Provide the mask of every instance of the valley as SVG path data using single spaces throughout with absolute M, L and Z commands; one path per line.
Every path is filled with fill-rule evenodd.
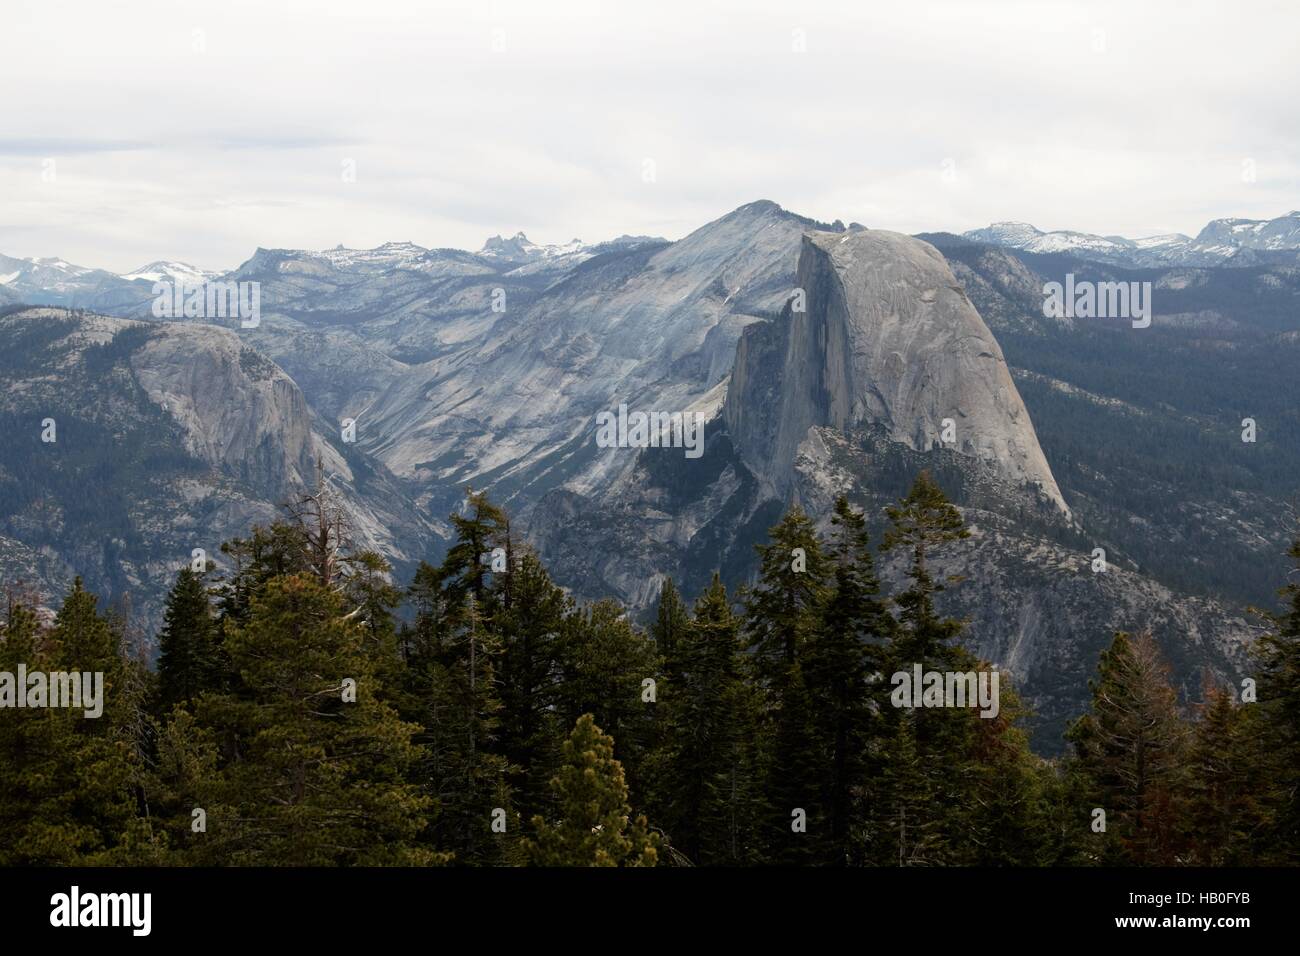
M 1300 439 L 1293 370 L 1300 364 L 1300 278 L 1281 225 L 1252 228 L 1240 255 L 1205 266 L 1205 250 L 1160 263 L 1090 242 L 1023 241 L 1023 230 L 909 236 L 812 220 L 765 201 L 747 204 L 674 242 L 644 236 L 550 247 L 495 236 L 477 253 L 393 243 L 370 250 L 263 250 L 222 277 L 170 262 L 128 278 L 16 259 L 0 326 L 1 417 L 12 440 L 0 462 L 0 571 L 56 596 L 76 574 L 154 631 L 177 564 L 200 545 L 220 563 L 219 543 L 275 516 L 282 501 L 322 471 L 340 489 L 359 541 L 387 556 L 403 584 L 418 560 L 440 560 L 467 487 L 490 494 L 564 587 L 580 599 L 614 598 L 647 621 L 669 576 L 691 597 L 719 570 L 729 590 L 753 579 L 756 544 L 789 503 L 800 503 L 825 530 L 838 493 L 865 510 L 874 530 L 920 469 L 929 469 L 973 525 L 973 536 L 936 560 L 963 583 L 943 594 L 944 610 L 969 619 L 969 646 L 1007 672 L 1038 715 L 1036 744 L 1055 750 L 1067 715 L 1077 712 L 1097 652 L 1116 630 L 1151 629 L 1175 665 L 1183 697 L 1196 700 L 1203 672 L 1233 681 L 1258 626 L 1248 606 L 1272 607 L 1291 530 Z M 157 321 L 150 283 L 197 276 L 259 289 L 261 323 L 245 329 L 236 317 Z M 1104 321 L 1043 312 L 1045 284 L 1089 281 L 1149 287 L 1150 328 L 1133 331 L 1127 317 Z M 630 441 L 599 441 L 599 417 L 623 406 L 701 424 L 699 452 Z M 38 423 L 58 420 L 58 445 L 41 447 Z M 1242 417 L 1258 421 L 1258 441 L 1240 441 Z M 1102 576 L 1088 568 L 1099 546 L 1112 567 Z

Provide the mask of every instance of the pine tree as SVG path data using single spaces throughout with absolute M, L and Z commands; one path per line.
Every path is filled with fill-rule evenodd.
M 959 510 L 950 503 L 928 472 L 921 471 L 908 494 L 898 505 L 887 509 L 890 525 L 884 536 L 882 551 L 887 552 L 900 547 L 911 553 L 911 562 L 907 572 L 909 587 L 893 599 L 900 610 L 899 621 L 901 626 L 893 641 L 895 663 L 943 664 L 956 662 L 949 644 L 961 631 L 961 622 L 940 617 L 935 610 L 934 595 L 944 590 L 944 585 L 934 580 L 928 565 L 928 557 L 934 549 L 948 543 L 970 537 Z
M 932 787 L 933 776 L 925 765 L 926 758 L 918 750 L 913 728 L 918 712 L 912 711 L 900 715 L 891 734 L 882 744 L 880 782 L 868 840 L 869 860 L 875 865 L 910 866 L 928 866 L 943 862 L 941 818 L 935 811 L 936 796 Z
M 402 715 L 421 727 L 417 740 L 424 750 L 414 777 L 438 809 L 427 836 L 439 849 L 453 851 L 457 864 L 496 864 L 507 857 L 514 837 L 508 822 L 514 815 L 511 781 L 523 772 L 510 764 L 500 728 L 504 713 L 500 672 L 505 654 L 502 631 L 517 618 L 510 616 L 513 571 L 508 564 L 504 574 L 491 573 L 490 549 L 508 542 L 508 524 L 503 513 L 481 493 L 470 493 L 471 516 L 451 516 L 459 537 L 438 568 L 422 563 L 409 590 L 417 611 L 413 628 L 403 638 L 406 666 L 399 704 Z M 491 829 L 496 810 L 507 815 L 506 839 Z
M 211 732 L 199 724 L 185 705 L 177 705 L 161 719 L 153 722 L 154 753 L 143 787 L 147 812 L 164 854 L 162 862 L 169 864 L 222 866 L 226 861 L 207 836 L 208 812 L 217 813 L 212 826 L 231 825 L 232 815 L 219 809 L 220 778 L 219 751 Z
M 406 590 L 406 597 L 414 612 L 414 621 L 411 626 L 403 628 L 400 635 L 401 655 L 410 662 L 421 660 L 431 661 L 438 659 L 443 652 L 449 627 L 447 611 L 447 600 L 442 588 L 441 570 L 422 560 L 417 567 L 411 583 Z
M 1191 836 L 1192 859 L 1201 866 L 1245 866 L 1257 863 L 1260 838 L 1266 831 L 1268 821 L 1265 801 L 1269 783 L 1264 771 L 1269 762 L 1261 743 L 1254 710 L 1235 704 L 1231 691 L 1207 683 L 1199 720 L 1195 723 L 1189 761 L 1190 779 L 1186 823 Z
M 1043 762 L 1031 752 L 1027 733 L 1022 726 L 1029 714 L 1018 696 L 1001 673 L 998 715 L 989 719 L 972 710 L 955 712 L 954 716 L 964 718 L 970 730 L 964 762 L 958 771 L 965 782 L 962 813 L 958 817 L 961 837 L 955 857 L 957 864 L 971 866 L 1030 866 L 1040 864 L 1049 850 L 1048 809 L 1045 805 Z M 978 662 L 977 671 L 993 670 L 988 664 Z
M 539 815 L 532 818 L 535 838 L 523 841 L 524 856 L 530 866 L 655 866 L 658 856 L 659 838 L 648 831 L 645 817 L 632 818 L 621 764 L 614 757 L 614 740 L 602 732 L 589 713 L 577 719 L 572 733 L 563 746 L 563 764 L 551 784 L 557 809 L 555 818 L 549 822 Z
M 742 678 L 743 660 L 738 623 L 719 575 L 715 573 L 710 588 L 700 597 L 675 646 L 680 665 L 678 679 L 666 687 L 661 701 L 666 710 L 665 749 L 653 775 L 659 815 L 655 818 L 671 836 L 672 847 L 699 865 L 746 863 L 754 849 L 753 826 L 756 787 L 752 749 L 753 699 Z
M 42 632 L 30 610 L 18 606 L 11 612 L 0 647 L 0 670 L 11 672 L 22 662 L 30 673 L 76 671 L 103 678 L 100 716 L 88 717 L 84 708 L 54 707 L 5 711 L 0 724 L 0 763 L 7 771 L 0 775 L 0 822 L 6 834 L 0 864 L 107 865 L 141 862 L 151 843 L 148 826 L 137 814 L 137 790 L 143 770 L 128 718 L 133 716 L 134 695 L 127 692 L 126 667 L 118 652 L 121 636 L 96 608 L 97 596 L 85 590 L 79 577 L 66 596 L 51 631 Z
M 499 735 L 503 754 L 510 766 L 514 806 L 523 819 L 548 812 L 550 799 L 549 781 L 558 767 L 559 753 L 565 734 L 556 712 L 559 696 L 556 670 L 565 618 L 570 612 L 570 602 L 534 554 L 524 553 L 502 587 L 509 591 L 502 598 L 503 609 L 497 621 L 502 648 L 498 671 L 502 709 Z
M 66 669 L 86 672 L 103 671 L 107 680 L 110 675 L 115 676 L 120 664 L 119 640 L 108 620 L 97 612 L 97 597 L 84 589 L 81 578 L 77 576 L 56 617 L 51 638 L 55 647 L 56 660 Z
M 826 832 L 826 820 L 820 806 L 822 784 L 813 750 L 812 708 L 800 663 L 818 628 L 828 592 L 830 565 L 810 518 L 796 504 L 769 530 L 769 543 L 755 546 L 761 560 L 757 582 L 745 597 L 744 633 L 752 653 L 748 663 L 762 698 L 756 734 L 762 787 L 761 838 L 769 863 L 798 863 L 813 859 Z M 807 832 L 792 832 L 792 816 L 797 809 L 806 815 Z
M 1260 643 L 1259 703 L 1236 703 L 1232 691 L 1208 685 L 1195 722 L 1184 721 L 1155 641 L 1119 633 L 1101 657 L 1090 709 L 1068 731 L 1073 753 L 1048 763 L 1028 751 L 1024 708 L 1003 673 L 997 717 L 982 717 L 977 708 L 892 706 L 887 677 L 894 670 L 988 671 L 959 641 L 962 623 L 942 616 L 935 602 L 944 585 L 930 568 L 937 550 L 967 535 L 959 512 L 924 472 L 894 509 L 882 550 L 904 549 L 910 559 L 900 594 L 882 596 L 863 517 L 839 498 L 829 547 L 796 507 L 773 530 L 739 619 L 717 574 L 689 612 L 669 580 L 648 637 L 613 600 L 576 608 L 534 555 L 512 543 L 508 518 L 480 493 L 454 521 L 460 537 L 441 566 L 421 565 L 408 592 L 416 617 L 398 632 L 391 569 L 380 555 L 348 549 L 345 521 L 301 498 L 299 514 L 225 546 L 235 571 L 221 584 L 215 616 L 201 574 L 182 570 L 168 598 L 156 691 L 126 639 L 128 611 L 103 611 L 78 579 L 50 627 L 40 624 L 31 598 L 10 594 L 0 632 L 0 670 L 103 672 L 104 716 L 60 708 L 5 709 L 0 724 L 0 865 L 371 865 L 457 862 L 468 865 L 644 865 L 681 861 L 705 865 L 1077 865 L 1081 863 L 1237 865 L 1296 862 L 1300 821 L 1300 583 L 1282 590 L 1289 604 Z M 1106 809 L 1107 833 L 1090 831 L 1092 807 Z M 668 839 L 661 839 L 632 807 L 647 808 Z M 645 678 L 658 680 L 658 704 L 642 699 Z M 497 808 L 507 811 L 507 834 L 490 826 Z M 498 546 L 508 554 L 505 573 L 489 557 Z M 195 809 L 203 809 L 207 832 L 194 832 Z
M 1050 761 L 1040 761 L 1038 765 L 1038 785 L 1041 796 L 1038 823 L 1041 833 L 1038 863 L 1044 866 L 1082 866 L 1096 861 L 1096 840 L 1101 836 L 1092 831 L 1092 810 L 1096 805 L 1095 796 L 1090 796 L 1090 784 L 1077 759 L 1071 753 Z
M 1258 689 L 1259 725 L 1268 756 L 1268 776 L 1272 783 L 1270 809 L 1273 820 L 1269 842 L 1279 862 L 1294 863 L 1300 861 L 1300 583 L 1290 583 L 1279 592 L 1288 605 L 1285 613 L 1270 615 L 1274 628 L 1258 641 L 1259 670 Z M 1300 570 L 1300 538 L 1290 548 L 1288 553 Z
M 665 579 L 660 595 L 656 613 L 656 619 L 650 631 L 660 657 L 664 663 L 664 672 L 668 680 L 672 682 L 680 668 L 677 655 L 678 648 L 689 622 L 689 613 L 671 577 Z
M 489 500 L 485 492 L 475 492 L 467 487 L 465 514 L 453 513 L 448 517 L 456 533 L 456 541 L 449 550 L 441 567 L 441 584 L 453 609 L 466 607 L 465 594 L 472 594 L 479 614 L 490 620 L 496 609 L 495 596 L 491 594 L 492 555 L 495 549 L 501 548 L 503 552 L 508 541 L 509 523 L 503 511 Z
M 824 782 L 821 798 L 827 824 L 817 850 L 822 863 L 844 865 L 860 860 L 855 835 L 862 832 L 870 771 L 868 759 L 876 723 L 870 701 L 874 674 L 883 666 L 883 642 L 892 632 L 893 619 L 886 613 L 869 545 L 864 516 L 851 508 L 846 498 L 838 498 L 832 520 L 836 530 L 833 585 L 818 628 L 805 653 L 804 674 L 812 702 L 818 777 Z
M 205 695 L 198 703 L 200 723 L 235 737 L 237 757 L 224 768 L 208 813 L 208 850 L 230 863 L 264 865 L 409 864 L 435 861 L 438 857 L 414 845 L 429 803 L 404 779 L 418 753 L 411 739 L 416 727 L 402 723 L 382 697 L 361 629 L 343 614 L 340 595 L 322 584 L 313 573 L 271 578 L 252 599 L 247 625 L 236 627 L 227 639 L 227 649 L 244 685 L 240 694 Z
M 764 823 L 765 863 L 786 866 L 807 865 L 817 862 L 823 855 L 829 832 L 828 814 L 821 801 L 823 783 L 818 774 L 817 739 L 813 723 L 813 708 L 800 664 L 796 661 L 780 679 L 779 705 L 770 718 L 772 727 L 764 789 Z M 796 818 L 803 826 L 795 829 Z
M 350 565 L 359 558 L 353 544 L 351 519 L 339 493 L 326 475 L 322 460 L 317 457 L 313 484 L 297 492 L 284 506 L 289 527 L 295 532 L 291 540 L 297 547 L 296 558 L 302 570 L 313 575 L 325 589 L 334 589 L 350 572 Z
M 233 566 L 229 575 L 216 589 L 219 622 L 222 636 L 231 627 L 246 624 L 251 613 L 251 602 L 271 579 L 311 571 L 305 557 L 309 550 L 301 526 L 276 520 L 268 527 L 254 526 L 246 539 L 237 538 L 222 543 L 220 551 Z
M 640 804 L 644 801 L 643 763 L 652 737 L 655 705 L 643 701 L 644 681 L 658 674 L 658 661 L 653 642 L 630 622 L 618 602 L 603 600 L 575 610 L 566 617 L 558 649 L 559 683 L 557 697 L 559 712 L 568 721 L 588 713 L 613 736 L 632 798 Z
M 202 576 L 186 566 L 178 573 L 176 582 L 167 597 L 164 625 L 160 633 L 158 665 L 160 713 L 168 713 L 175 704 L 193 699 L 206 690 L 218 690 L 222 677 L 222 668 L 218 658 L 215 638 L 216 624 Z
M 660 825 L 676 830 L 676 805 L 680 802 L 678 789 L 672 781 L 676 742 L 674 738 L 673 717 L 676 704 L 683 702 L 684 672 L 681 660 L 690 613 L 670 576 L 663 581 L 649 634 L 654 643 L 657 659 L 655 678 L 657 690 L 656 702 L 651 706 L 652 723 L 648 733 L 646 763 L 647 787 L 642 799 L 651 819 Z M 681 849 L 665 838 L 665 860 L 670 862 L 678 859 Z
M 379 553 L 367 550 L 348 556 L 348 574 L 342 587 L 346 616 L 354 620 L 364 636 L 364 646 L 373 663 L 383 693 L 392 696 L 399 692 L 404 669 L 394 611 L 402 602 L 404 592 L 392 583 L 392 567 Z
M 0 865 L 13 866 L 28 863 L 70 863 L 78 861 L 83 842 L 92 835 L 67 824 L 72 794 L 67 791 L 70 763 L 65 758 L 71 743 L 71 724 L 54 712 L 29 709 L 6 709 L 0 722 L 0 830 L 6 837 L 0 841 Z M 11 599 L 6 620 L 0 630 L 0 672 L 16 674 L 20 664 L 34 670 L 43 669 L 48 661 L 47 644 L 34 611 Z M 15 686 L 15 694 L 26 694 L 26 687 Z
M 873 814 L 872 834 L 890 833 L 888 859 L 879 862 L 925 865 L 952 864 L 970 851 L 970 813 L 975 803 L 976 768 L 972 765 L 977 736 L 972 712 L 962 708 L 901 708 L 894 706 L 886 684 L 873 684 L 881 721 L 880 750 L 883 761 L 902 760 L 892 775 L 892 787 Z M 882 676 L 910 672 L 919 663 L 924 671 L 965 672 L 981 669 L 973 656 L 954 642 L 963 629 L 962 622 L 938 614 L 933 597 L 945 588 L 931 574 L 928 560 L 938 548 L 969 536 L 961 515 L 926 471 L 919 473 L 905 499 L 885 510 L 890 521 L 881 546 L 884 553 L 901 547 L 912 555 L 906 571 L 906 587 L 890 599 L 900 609 L 896 623 L 886 625 L 888 639 L 881 651 Z M 905 779 L 925 798 L 917 802 L 900 788 Z
M 1129 636 L 1121 631 L 1101 656 L 1097 678 L 1091 682 L 1092 709 L 1072 725 L 1067 733 L 1089 785 L 1088 797 L 1106 812 L 1107 828 L 1099 857 L 1104 863 L 1169 864 L 1176 862 L 1181 843 L 1176 823 L 1183 794 L 1182 770 L 1187 741 L 1186 730 L 1177 713 L 1175 693 L 1168 683 L 1168 669 L 1150 635 Z
M 769 530 L 769 544 L 756 546 L 760 559 L 758 581 L 746 598 L 746 630 L 760 677 L 769 688 L 777 689 L 791 668 L 799 659 L 804 646 L 815 631 L 827 593 L 829 566 L 812 522 L 798 505 L 791 507 L 776 526 Z
M 499 638 L 485 628 L 471 593 L 464 594 L 465 609 L 452 608 L 435 627 L 442 634 L 435 643 L 419 642 L 410 649 L 397 704 L 404 719 L 417 723 L 420 755 L 410 777 L 432 801 L 435 811 L 424 841 L 454 854 L 457 864 L 471 865 L 498 862 L 507 848 L 491 828 L 494 810 L 511 811 L 509 787 L 510 765 L 502 755 L 499 728 L 502 712 L 496 669 L 500 656 Z M 415 632 L 428 632 L 428 628 L 417 618 Z

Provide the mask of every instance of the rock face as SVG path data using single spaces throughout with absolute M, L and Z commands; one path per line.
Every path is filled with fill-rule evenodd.
M 75 574 L 110 605 L 129 600 L 133 615 L 147 633 L 157 633 L 163 599 L 177 571 L 199 547 L 221 567 L 220 543 L 281 516 L 280 506 L 298 490 L 315 484 L 317 461 L 349 517 L 356 546 L 383 552 L 404 576 L 431 548 L 437 534 L 393 477 L 340 442 L 336 433 L 321 428 L 298 386 L 285 372 L 230 330 L 194 322 L 140 322 L 50 308 L 31 308 L 0 316 L 0 353 L 8 359 L 0 369 L 0 422 L 10 439 L 0 460 L 0 576 L 4 582 L 26 581 L 55 606 Z M 55 429 L 42 438 L 48 420 Z
M 797 450 L 814 425 L 844 430 L 866 422 L 882 428 L 889 440 L 921 452 L 945 444 L 990 466 L 1011 484 L 1032 486 L 1068 513 L 997 342 L 955 279 L 944 258 L 930 245 L 907 236 L 883 231 L 857 230 L 844 233 L 812 233 L 804 237 L 794 293 L 779 322 L 750 326 L 740 340 L 723 418 L 745 464 L 778 495 L 790 487 Z M 944 442 L 945 420 L 949 419 L 956 441 Z
M 1084 711 L 1099 655 L 1116 631 L 1151 632 L 1172 664 L 1174 683 L 1184 701 L 1198 701 L 1205 676 L 1232 683 L 1249 671 L 1248 644 L 1261 630 L 1244 611 L 1220 601 L 1173 591 L 1156 580 L 1107 542 L 1109 567 L 1099 574 L 1092 565 L 1096 529 L 1072 530 L 1054 507 L 1045 505 L 1036 516 L 1024 510 L 1024 496 L 979 478 L 989 469 L 949 449 L 921 454 L 882 439 L 815 426 L 799 451 L 793 495 L 827 535 L 835 497 L 844 494 L 867 515 L 873 541 L 882 541 L 884 510 L 902 495 L 916 470 L 927 467 L 958 504 L 972 536 L 931 554 L 931 571 L 936 580 L 952 582 L 935 600 L 940 612 L 967 622 L 961 641 L 982 659 L 995 663 L 1034 711 L 1033 740 L 1042 753 L 1060 752 L 1067 723 Z M 904 586 L 910 555 L 894 551 L 879 555 L 877 567 L 890 590 Z
M 480 340 L 411 368 L 375 399 L 361 418 L 369 424 L 359 443 L 399 476 L 436 485 L 491 484 L 513 512 L 524 516 L 541 495 L 561 485 L 585 493 L 612 485 L 636 457 L 625 449 L 597 449 L 593 416 L 624 403 L 635 409 L 683 411 L 708 398 L 728 376 L 742 327 L 776 314 L 789 287 L 802 233 L 816 224 L 766 201 L 746 205 L 674 243 L 613 252 L 590 259 L 531 300 L 505 292 L 505 310 Z
M 311 481 L 315 454 L 310 411 L 296 384 L 274 364 L 240 342 L 235 334 L 212 326 L 167 324 L 150 327 L 151 337 L 129 357 L 131 369 L 150 400 L 162 406 L 184 429 L 186 451 L 213 467 L 241 477 L 253 487 L 274 494 Z

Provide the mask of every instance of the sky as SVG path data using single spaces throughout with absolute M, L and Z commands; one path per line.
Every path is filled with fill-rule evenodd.
M 421 2 L 414 0 L 170 0 L 4 0 L 0 23 L 0 254 L 47 257 L 123 272 L 163 258 L 224 271 L 264 248 L 372 247 L 391 240 L 477 250 L 488 236 L 523 231 L 536 242 L 597 241 L 628 233 L 677 238 L 745 203 L 767 198 L 803 215 L 907 232 L 960 231 L 1007 219 L 1110 235 L 1194 234 L 1212 217 L 1270 218 L 1300 207 L 1299 5 L 1292 2 L 896 2 L 552 0 Z

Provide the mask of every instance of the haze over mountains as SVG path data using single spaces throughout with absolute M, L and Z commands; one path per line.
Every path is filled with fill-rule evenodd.
M 1231 677 L 1253 627 L 1244 605 L 1267 602 L 1282 573 L 1286 508 L 1300 461 L 1294 374 L 1300 354 L 1300 214 L 1260 223 L 1220 219 L 1192 238 L 1134 241 L 1002 224 L 964 234 L 916 237 L 812 220 L 762 200 L 745 205 L 674 242 L 642 236 L 548 246 L 496 235 L 477 253 L 394 242 L 369 250 L 259 250 L 222 280 L 260 282 L 262 322 L 253 330 L 228 317 L 158 323 L 150 314 L 153 281 L 202 281 L 208 274 L 184 263 L 156 262 L 123 277 L 54 260 L 0 259 L 0 346 L 5 392 L 0 411 L 12 443 L 0 458 L 0 574 L 38 581 L 51 597 L 77 572 L 110 599 L 129 593 L 138 613 L 155 622 L 161 597 L 195 546 L 218 559 L 218 543 L 265 519 L 322 464 L 366 543 L 389 555 L 403 581 L 416 560 L 438 557 L 467 486 L 490 491 L 562 584 L 584 598 L 613 596 L 644 613 L 669 574 L 692 596 L 717 567 L 734 586 L 754 571 L 753 545 L 793 499 L 825 525 L 835 495 L 844 491 L 878 526 L 882 510 L 926 466 L 963 509 L 975 533 L 941 560 L 941 569 L 966 580 L 942 595 L 949 610 L 971 616 L 970 640 L 978 653 L 1010 670 L 1039 714 L 1045 745 L 1079 704 L 1098 652 L 1114 630 L 1152 628 L 1174 662 L 1185 693 L 1197 694 L 1201 669 Z M 1155 285 L 1153 326 L 1043 318 L 1042 285 L 1069 272 L 1098 281 L 1141 279 Z M 598 448 L 594 416 L 619 406 L 705 416 L 705 454 L 693 461 L 674 448 Z M 1244 416 L 1258 421 L 1258 443 L 1240 441 Z M 59 421 L 57 443 L 39 440 L 45 417 Z M 1092 572 L 1093 548 L 1106 549 L 1109 571 Z M 346 419 L 355 420 L 355 443 L 340 435 Z

